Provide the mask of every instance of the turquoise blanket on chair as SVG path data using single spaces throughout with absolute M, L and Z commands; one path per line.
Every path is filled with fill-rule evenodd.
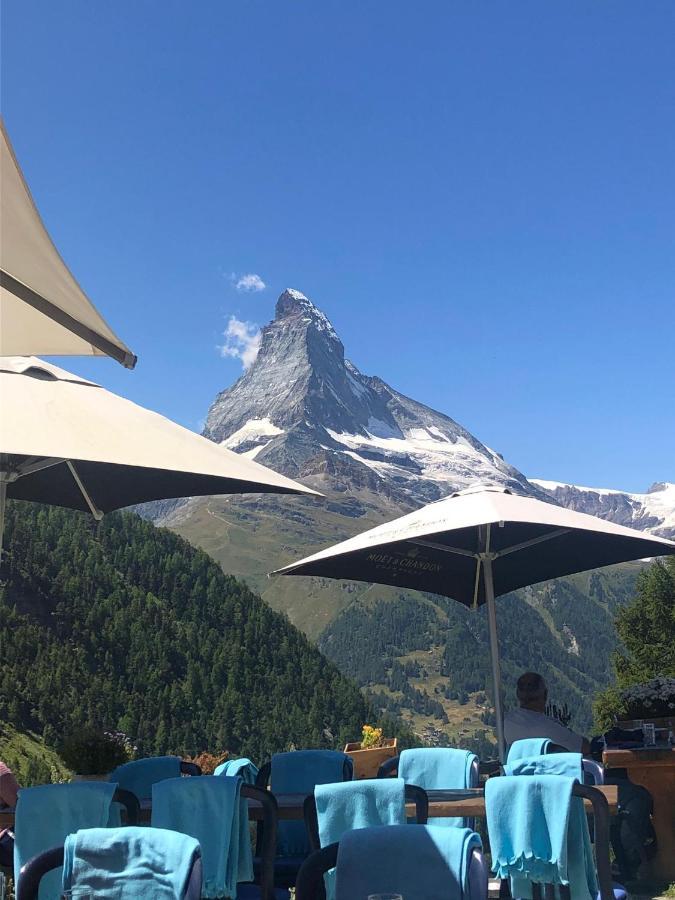
M 339 841 L 347 831 L 375 826 L 406 824 L 405 795 L 405 785 L 402 778 L 390 779 L 369 779 L 318 786 L 314 790 L 321 848 Z M 330 870 L 324 877 L 327 900 L 333 900 L 335 893 L 335 870 Z
M 552 742 L 547 738 L 530 738 L 528 739 L 522 739 L 514 742 L 509 749 L 507 756 L 507 763 L 512 763 L 518 759 L 538 756 L 546 754 L 548 748 Z
M 20 790 L 16 809 L 14 859 L 15 886 L 20 881 L 19 874 L 21 867 L 34 856 L 56 846 L 62 845 L 70 833 L 82 828 L 106 826 L 110 815 L 112 798 L 117 785 L 109 782 L 82 782 L 67 784 L 50 784 Z M 39 893 L 39 900 L 60 900 L 62 871 L 59 867 L 42 878 Z
M 392 825 L 346 832 L 341 841 L 337 858 L 336 900 L 360 900 L 376 893 L 400 893 L 405 900 L 464 900 L 469 897 L 468 873 L 473 850 L 481 848 L 480 837 L 469 829 L 447 828 L 424 825 Z
M 237 776 L 241 778 L 245 784 L 254 785 L 259 771 L 257 766 L 248 758 L 239 758 L 226 761 L 217 766 L 213 774 L 217 776 Z
M 572 796 L 573 785 L 579 781 L 580 754 L 555 754 L 522 761 L 518 774 L 488 779 L 485 792 L 488 829 L 494 869 L 498 877 L 511 879 L 512 897 L 532 898 L 532 882 L 569 885 L 571 900 L 590 900 L 597 894 L 597 882 L 590 839 L 583 801 Z M 552 768 L 567 769 L 575 774 L 545 774 L 549 760 L 554 761 L 557 755 L 577 758 L 551 764 Z M 538 767 L 544 774 L 536 774 Z
M 202 898 L 236 897 L 237 882 L 253 880 L 253 862 L 248 826 L 248 805 L 246 799 L 240 796 L 241 779 L 227 776 L 203 776 L 196 778 L 178 778 L 161 781 L 153 785 L 152 804 L 152 826 L 177 831 L 191 836 L 199 842 L 202 851 L 203 883 Z
M 416 748 L 403 751 L 400 755 L 398 770 L 399 777 L 409 784 L 413 784 L 428 790 L 463 789 L 471 786 L 471 773 L 474 762 L 478 758 L 470 751 L 448 748 Z M 429 818 L 429 824 L 445 827 L 468 827 L 468 822 L 462 817 Z
M 99 900 L 163 900 L 183 900 L 194 862 L 200 852 L 199 843 L 193 838 L 177 832 L 157 828 L 125 827 L 80 830 L 66 839 L 64 851 L 63 890 L 78 889 L 88 892 Z

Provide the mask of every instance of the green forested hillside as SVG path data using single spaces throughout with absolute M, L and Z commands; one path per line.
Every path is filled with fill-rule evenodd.
M 304 746 L 336 746 L 343 738 L 356 739 L 369 714 L 362 694 L 287 621 L 241 583 L 228 576 L 209 557 L 167 530 L 160 529 L 132 514 L 108 515 L 97 529 L 86 516 L 56 508 L 9 503 L 5 533 L 7 553 L 3 561 L 0 594 L 0 720 L 44 736 L 46 745 L 54 745 L 64 732 L 85 722 L 126 732 L 144 753 L 227 749 L 259 759 L 292 743 Z
M 318 646 L 345 672 L 370 689 L 380 706 L 392 713 L 406 711 L 416 721 L 433 717 L 440 726 L 446 726 L 454 703 L 463 707 L 472 700 L 458 721 L 468 723 L 466 733 L 478 733 L 493 720 L 483 692 L 490 698 L 491 682 L 485 608 L 474 611 L 445 598 L 391 590 L 392 599 L 353 603 L 324 631 Z M 592 695 L 612 681 L 610 657 L 618 642 L 613 622 L 614 612 L 631 596 L 640 566 L 628 565 L 547 582 L 498 599 L 497 611 L 503 684 L 507 707 L 514 704 L 514 686 L 519 673 L 530 668 L 541 672 L 549 682 L 551 698 L 558 706 L 569 705 L 573 726 L 587 732 L 592 726 Z M 466 717 L 472 707 L 474 716 Z

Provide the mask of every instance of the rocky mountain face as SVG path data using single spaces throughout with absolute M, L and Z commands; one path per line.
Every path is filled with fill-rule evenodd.
M 301 292 L 288 289 L 277 300 L 275 320 L 263 328 L 258 356 L 246 373 L 230 388 L 219 394 L 209 411 L 204 435 L 289 475 L 300 478 L 323 474 L 357 487 L 366 486 L 406 505 L 420 505 L 475 483 L 489 482 L 507 486 L 518 493 L 544 497 L 542 490 L 449 417 L 403 395 L 377 377 L 364 375 L 345 357 L 343 345 L 327 317 Z
M 616 490 L 584 487 L 556 482 L 533 479 L 530 481 L 544 490 L 557 502 L 566 507 L 603 518 L 624 526 L 647 531 L 658 536 L 675 539 L 675 483 L 659 482 L 652 485 L 646 493 L 627 493 Z

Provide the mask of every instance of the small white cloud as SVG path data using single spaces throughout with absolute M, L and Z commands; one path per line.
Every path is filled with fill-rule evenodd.
M 249 293 L 262 291 L 266 288 L 266 284 L 258 274 L 252 273 L 244 274 L 239 276 L 232 272 L 231 279 L 237 291 Z
M 224 333 L 225 343 L 219 349 L 222 356 L 240 359 L 245 370 L 251 366 L 257 357 L 261 341 L 261 333 L 257 324 L 240 320 L 233 315 L 228 320 L 228 325 Z

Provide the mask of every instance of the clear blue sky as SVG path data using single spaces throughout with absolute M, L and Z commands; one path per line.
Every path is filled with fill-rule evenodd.
M 224 0 L 188 3 L 169 0 L 2 0 L 2 106 L 10 134 L 43 216 L 62 253 L 96 304 L 141 359 L 133 374 L 108 361 L 66 360 L 65 365 L 195 428 L 215 394 L 238 376 L 242 363 L 217 352 L 230 315 L 261 325 L 271 317 L 276 296 L 286 285 L 303 290 L 330 316 L 357 366 L 451 415 L 528 475 L 639 491 L 655 480 L 675 480 L 675 4 L 670 0 L 467 2 L 383 2 L 379 0 Z M 259 274 L 267 289 L 238 293 L 230 275 Z

